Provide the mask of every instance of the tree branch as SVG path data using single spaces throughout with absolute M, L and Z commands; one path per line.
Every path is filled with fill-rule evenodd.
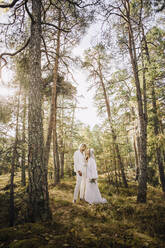
M 3 56 L 15 56 L 16 55 L 25 49 L 28 45 L 30 41 L 30 38 L 29 38 L 23 47 L 16 51 L 17 52 L 11 53 L 4 53 L 0 54 L 0 59 L 3 59 Z
M 71 31 L 72 30 L 66 30 L 61 28 L 59 29 L 58 26 L 55 25 L 51 23 L 41 22 L 42 25 L 46 25 L 51 26 L 61 31 L 66 32 L 67 33 Z
M 100 1 L 101 0 L 97 0 L 96 2 L 89 4 L 88 4 L 81 6 L 82 2 L 82 0 L 79 4 L 75 1 L 69 0 L 66 0 L 71 4 L 77 6 L 79 8 L 83 8 L 95 5 L 99 3 Z
M 25 3 L 25 7 L 26 11 L 31 19 L 32 23 L 34 23 L 34 19 L 28 8 L 27 4 L 28 0 L 26 0 Z
M 9 4 L 6 3 L 0 4 L 0 8 L 11 8 L 15 6 L 15 4 L 20 0 L 14 0 Z
M 49 65 L 50 63 L 50 62 L 47 49 L 46 43 L 43 36 L 41 36 L 41 38 L 43 42 L 45 49 L 46 56 L 48 63 Z

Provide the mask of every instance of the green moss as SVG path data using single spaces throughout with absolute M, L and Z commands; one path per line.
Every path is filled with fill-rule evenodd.
M 61 199 L 59 200 L 55 200 L 55 203 L 57 203 L 64 207 L 67 206 L 71 206 L 71 203 L 66 200 Z
M 26 224 L 26 229 L 30 230 L 33 234 L 40 234 L 45 232 L 46 230 L 44 229 L 46 229 L 44 225 L 42 224 L 44 223 L 29 223 L 31 224 Z
M 8 241 L 16 239 L 23 239 L 21 238 L 26 237 L 26 232 L 25 234 L 24 230 L 18 230 L 15 228 L 4 228 L 6 229 L 1 229 L 0 232 L 0 241 Z
M 17 227 L 5 228 L 0 230 L 0 241 L 3 242 L 9 242 L 15 240 L 22 240 L 28 238 L 32 238 L 37 235 L 42 235 L 40 234 L 48 232 L 48 230 L 43 224 L 39 223 L 26 223 L 28 224 L 21 225 L 15 226 Z
M 152 187 L 148 187 L 148 199 L 146 204 L 136 204 L 137 184 L 129 182 L 129 189 L 119 187 L 119 192 L 117 193 L 116 189 L 113 185 L 109 185 L 103 180 L 99 180 L 100 190 L 103 196 L 108 200 L 108 204 L 90 205 L 84 202 L 79 201 L 75 204 L 72 203 L 72 199 L 75 182 L 71 177 L 66 179 L 56 187 L 49 188 L 50 196 L 50 204 L 52 211 L 53 218 L 52 222 L 42 223 L 27 223 L 23 225 L 18 225 L 12 228 L 4 228 L 0 230 L 0 238 L 5 248 L 36 248 L 58 248 L 65 247 L 74 248 L 81 247 L 86 248 L 90 247 L 103 248 L 155 248 L 164 248 L 165 232 L 165 207 L 160 190 Z M 1 209 L 0 213 L 2 220 L 7 207 L 6 202 L 3 206 L 4 211 Z M 21 200 L 16 203 L 22 207 Z M 19 191 L 15 193 L 18 195 Z
M 9 248 L 39 248 L 40 246 L 45 244 L 46 243 L 42 240 L 38 238 L 33 238 L 31 239 L 26 239 L 12 242 L 9 246 Z

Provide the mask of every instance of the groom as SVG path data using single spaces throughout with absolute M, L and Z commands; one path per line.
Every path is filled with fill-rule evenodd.
M 86 144 L 82 144 L 78 147 L 80 148 L 74 153 L 74 172 L 76 172 L 76 185 L 74 191 L 74 196 L 73 203 L 76 203 L 76 201 L 78 197 L 78 195 L 80 190 L 80 200 L 84 199 L 85 190 L 86 180 L 86 162 L 84 152 L 86 149 Z

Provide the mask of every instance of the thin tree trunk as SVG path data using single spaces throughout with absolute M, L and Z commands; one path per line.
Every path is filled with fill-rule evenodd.
M 139 143 L 139 139 L 138 126 L 136 122 L 134 121 L 134 130 L 133 141 L 133 145 L 135 156 L 135 180 L 138 180 L 139 176 L 140 169 L 139 162 L 140 158 L 139 153 L 140 148 Z M 131 109 L 132 120 L 136 120 L 135 119 L 135 111 L 133 106 Z
M 54 169 L 54 184 L 57 185 L 60 181 L 60 163 L 59 159 L 58 144 L 57 138 L 56 125 L 56 116 L 55 118 L 55 123 L 53 129 L 53 153 Z
M 138 155 L 136 143 L 136 139 L 134 136 L 133 144 L 135 156 L 135 167 L 136 173 L 135 180 L 138 180 L 139 174 L 139 166 Z
M 47 176 L 47 168 L 44 162 L 44 145 L 43 128 L 42 105 L 42 91 L 41 68 L 41 10 L 41 0 L 32 0 L 32 13 L 33 19 L 31 26 L 31 36 L 29 46 L 29 51 L 30 55 L 29 57 L 30 69 L 29 76 L 30 74 L 29 83 L 29 99 L 28 122 L 28 156 L 29 188 L 29 221 L 45 221 L 51 219 L 51 214 L 49 204 L 49 198 Z
M 104 94 L 105 101 L 107 110 L 108 118 L 110 125 L 112 136 L 113 141 L 116 153 L 116 154 L 118 161 L 121 172 L 122 178 L 123 183 L 126 188 L 128 187 L 128 185 L 124 170 L 124 166 L 120 155 L 119 148 L 117 142 L 117 138 L 114 130 L 112 121 L 111 112 L 110 106 L 107 94 L 103 80 L 101 68 L 100 61 L 98 61 L 99 69 L 99 75 L 100 81 Z
M 61 125 L 60 132 L 60 177 L 63 178 L 64 178 L 64 157 L 65 151 L 64 136 L 64 126 L 63 128 L 64 122 L 64 95 L 62 96 L 61 111 L 61 122 L 60 127 Z
M 61 170 L 61 178 L 64 178 L 64 150 L 62 150 L 60 154 Z
M 20 102 L 21 86 L 20 87 L 18 99 L 16 115 L 16 123 L 15 134 L 15 138 L 13 147 L 13 151 L 11 165 L 11 170 L 10 187 L 10 203 L 9 214 L 9 218 L 10 226 L 13 226 L 15 221 L 15 213 L 14 196 L 14 178 L 15 168 L 17 159 L 17 155 L 18 137 L 18 124 L 19 118 L 20 106 Z
M 26 121 L 26 108 L 27 110 L 26 103 L 26 94 L 24 94 L 24 99 L 23 112 L 23 116 L 22 123 L 23 121 L 22 132 L 22 147 L 21 162 L 21 182 L 22 186 L 25 186 L 26 184 L 26 179 L 25 164 L 26 151 L 25 146 L 25 141 L 26 137 L 25 134 L 26 130 L 25 132 L 26 124 L 25 125 Z
M 156 145 L 156 153 L 158 165 L 159 170 L 160 182 L 161 180 L 162 191 L 165 192 L 165 178 L 164 171 L 163 160 L 161 154 L 161 150 L 157 143 Z M 152 85 L 152 102 L 154 117 L 154 131 L 156 138 L 159 133 L 159 122 L 157 112 L 157 108 L 155 92 L 154 85 Z
M 59 55 L 60 51 L 60 47 L 61 25 L 61 9 L 59 9 L 58 12 L 59 16 L 58 17 L 58 25 L 57 40 L 56 57 L 54 72 L 54 89 L 55 99 L 54 110 L 53 127 L 53 148 L 54 166 L 54 171 L 55 175 L 54 180 L 55 180 L 55 184 L 58 184 L 60 181 L 60 167 L 59 156 L 58 149 L 57 132 L 57 85 L 58 71 Z
M 163 134 L 164 134 L 163 124 L 161 119 L 159 119 L 160 132 Z M 165 164 L 165 149 L 162 147 L 163 160 Z
M 45 150 L 45 163 L 47 167 L 48 165 L 49 157 L 51 141 L 53 128 L 56 129 L 56 105 L 55 107 L 57 95 L 57 91 L 56 86 L 57 88 L 58 72 L 59 59 L 60 49 L 60 43 L 61 29 L 60 31 L 61 25 L 61 9 L 59 9 L 58 25 L 57 38 L 56 54 L 54 70 L 54 81 L 52 91 L 51 105 L 49 123 L 47 137 L 46 141 Z M 56 135 L 54 132 L 54 139 Z
M 118 194 L 119 192 L 119 182 L 117 182 L 121 179 L 118 177 L 117 168 L 116 159 L 116 155 L 114 145 L 113 143 L 113 159 L 114 163 L 115 175 L 115 186 L 117 190 Z

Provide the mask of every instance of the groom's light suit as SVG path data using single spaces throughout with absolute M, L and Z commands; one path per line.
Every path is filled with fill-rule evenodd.
M 85 192 L 86 178 L 86 164 L 85 157 L 84 153 L 81 153 L 80 150 L 77 150 L 74 154 L 74 172 L 76 172 L 77 179 L 76 180 L 76 184 L 74 192 L 74 200 L 77 200 L 79 192 L 80 190 L 80 199 L 84 199 Z M 79 175 L 78 171 L 80 171 L 82 172 L 82 176 Z

